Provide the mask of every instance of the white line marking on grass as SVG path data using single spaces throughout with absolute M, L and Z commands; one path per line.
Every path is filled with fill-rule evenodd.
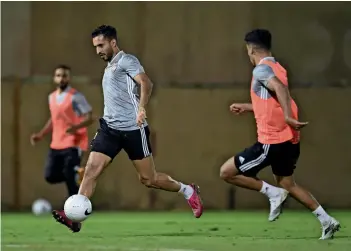
M 163 248 L 159 249 L 159 251 L 201 251 L 201 250 L 187 249 L 161 249 Z
M 200 251 L 202 250 L 186 249 L 176 249 L 164 248 L 148 249 L 136 248 L 127 249 L 130 251 Z
M 4 247 L 13 248 L 29 248 L 29 245 L 14 244 L 6 244 L 8 245 L 3 245 Z
M 163 248 L 146 248 L 148 249 L 142 248 L 123 248 L 119 249 L 115 246 L 95 245 L 93 246 L 85 247 L 87 251 L 88 250 L 111 250 L 130 251 L 200 251 L 202 250 L 188 249 L 183 249 Z M 2 246 L 4 247 L 16 249 L 27 249 L 37 247 L 37 245 L 17 244 L 6 244 Z M 67 250 L 70 247 L 72 246 L 67 246 Z M 62 247 L 62 245 L 59 246 Z

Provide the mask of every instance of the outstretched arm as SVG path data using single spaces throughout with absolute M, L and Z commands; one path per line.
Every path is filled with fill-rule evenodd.
M 253 112 L 253 108 L 251 103 L 235 103 L 230 106 L 230 111 L 238 115 L 243 113 L 246 112 Z

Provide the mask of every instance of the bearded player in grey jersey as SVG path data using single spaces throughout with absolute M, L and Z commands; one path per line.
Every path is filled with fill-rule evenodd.
M 172 192 L 178 192 L 184 195 L 196 218 L 202 217 L 203 207 L 199 192 L 199 187 L 194 184 L 187 185 L 173 179 L 168 175 L 164 173 L 159 173 L 155 169 L 149 138 L 150 133 L 148 125 L 146 121 L 146 108 L 152 89 L 152 83 L 146 74 L 138 59 L 134 56 L 126 53 L 119 49 L 117 42 L 117 33 L 114 27 L 106 25 L 102 25 L 92 32 L 92 40 L 97 53 L 103 60 L 107 62 L 102 81 L 103 94 L 104 98 L 104 114 L 100 121 L 100 127 L 91 143 L 91 152 L 85 169 L 85 173 L 78 193 L 90 198 L 93 194 L 98 178 L 103 171 L 111 162 L 118 153 L 123 149 L 128 155 L 139 175 L 140 182 L 149 188 L 154 188 Z M 53 215 L 56 220 L 65 225 L 74 232 L 79 232 L 81 228 L 81 223 L 75 223 L 69 220 L 65 215 L 63 211 L 54 210 Z M 140 97 L 138 93 L 140 87 Z

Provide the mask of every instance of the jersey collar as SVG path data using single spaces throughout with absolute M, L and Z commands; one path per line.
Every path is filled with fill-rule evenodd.
M 108 66 L 109 66 L 114 63 L 118 62 L 119 60 L 123 55 L 124 53 L 125 55 L 124 51 L 120 50 L 122 51 L 120 51 L 114 56 L 110 62 L 108 62 Z
M 267 57 L 266 57 L 260 60 L 258 64 L 259 66 L 263 61 L 267 60 L 271 60 L 275 61 L 275 58 L 271 56 Z

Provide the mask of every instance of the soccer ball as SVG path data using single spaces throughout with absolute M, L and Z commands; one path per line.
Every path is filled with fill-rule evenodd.
M 81 222 L 85 220 L 91 214 L 92 210 L 92 205 L 90 201 L 86 196 L 78 194 L 69 197 L 66 201 L 64 205 L 64 212 L 67 217 L 74 222 Z
M 33 214 L 37 216 L 49 213 L 52 209 L 51 205 L 47 200 L 43 199 L 38 199 L 34 201 L 32 205 L 32 210 Z

